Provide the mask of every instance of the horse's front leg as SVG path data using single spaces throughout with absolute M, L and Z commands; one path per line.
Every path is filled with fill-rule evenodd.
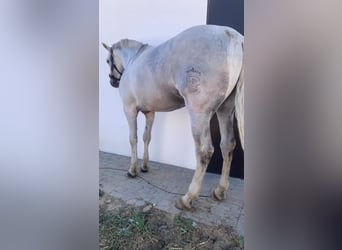
M 210 131 L 210 122 L 211 114 L 200 114 L 190 113 L 191 118 L 191 122 L 193 137 L 195 142 L 196 154 L 196 169 L 192 181 L 190 185 L 187 193 L 176 202 L 176 207 L 180 209 L 191 209 L 192 201 L 198 198 L 205 173 L 210 160 L 214 152 L 214 147 L 213 149 Z
M 128 171 L 128 176 L 131 177 L 136 177 L 137 175 L 137 116 L 138 112 L 136 108 L 134 107 L 125 107 L 124 110 L 128 122 L 129 128 L 129 139 L 131 147 L 131 164 Z
M 142 173 L 143 172 L 147 172 L 148 170 L 149 152 L 148 150 L 149 144 L 151 140 L 151 131 L 155 115 L 155 112 L 146 112 L 145 115 L 146 120 L 146 124 L 144 133 L 143 137 L 144 145 L 144 153 L 143 164 L 141 168 Z

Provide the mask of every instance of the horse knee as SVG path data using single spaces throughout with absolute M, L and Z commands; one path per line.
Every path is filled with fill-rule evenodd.
M 232 153 L 236 146 L 236 142 L 235 139 L 230 139 L 232 140 L 226 139 L 228 140 L 222 140 L 220 144 L 220 146 L 222 154 L 232 154 Z
M 131 137 L 130 138 L 130 142 L 131 146 L 138 144 L 137 143 L 137 136 L 133 136 Z
M 210 161 L 214 152 L 214 147 L 211 145 L 209 146 L 204 149 L 200 151 L 200 157 L 201 163 L 205 165 L 209 164 Z

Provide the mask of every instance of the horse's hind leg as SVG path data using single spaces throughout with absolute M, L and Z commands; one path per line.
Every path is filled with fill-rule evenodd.
M 221 141 L 220 145 L 223 159 L 223 163 L 221 175 L 218 187 L 213 191 L 214 198 L 218 200 L 222 200 L 226 198 L 226 193 L 228 189 L 229 185 L 229 176 L 232 159 L 233 152 L 236 146 L 236 142 L 234 136 L 233 126 L 234 118 L 234 92 L 228 98 L 220 107 L 216 113 L 217 113 L 221 137 Z
M 145 114 L 146 122 L 146 124 L 144 133 L 143 137 L 144 145 L 144 153 L 143 164 L 141 168 L 142 173 L 143 172 L 147 172 L 148 170 L 149 153 L 148 150 L 149 144 L 151 140 L 151 131 L 155 115 L 155 113 L 153 112 L 147 112 L 143 114 Z
M 205 175 L 208 164 L 211 158 L 214 151 L 212 144 L 211 136 L 210 131 L 210 121 L 212 114 L 196 113 L 190 111 L 191 124 L 193 136 L 195 142 L 196 152 L 196 169 L 192 181 L 190 185 L 187 193 L 176 202 L 176 207 L 180 209 L 190 209 L 192 201 L 198 198 L 204 175 Z
M 128 174 L 129 177 L 136 177 L 137 175 L 137 115 L 138 113 L 135 107 L 124 107 L 124 111 L 128 122 L 129 128 L 129 139 L 131 147 L 131 164 L 127 174 Z

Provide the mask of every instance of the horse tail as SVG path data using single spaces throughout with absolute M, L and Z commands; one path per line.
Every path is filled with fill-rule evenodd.
M 235 105 L 235 116 L 237 120 L 237 125 L 239 133 L 241 144 L 244 151 L 244 64 L 242 64 L 242 66 L 239 78 L 236 86 Z M 242 42 L 242 50 L 243 48 L 243 40 Z

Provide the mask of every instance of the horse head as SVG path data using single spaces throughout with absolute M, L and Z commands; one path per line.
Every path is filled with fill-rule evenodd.
M 110 72 L 109 76 L 111 85 L 116 88 L 119 87 L 119 83 L 122 75 L 129 62 L 139 54 L 147 45 L 137 41 L 128 39 L 123 39 L 118 42 L 112 45 L 111 47 L 102 42 L 102 44 L 109 53 L 107 59 L 107 63 L 110 67 Z
M 106 61 L 110 68 L 109 79 L 110 77 L 110 83 L 113 87 L 117 88 L 119 87 L 119 83 L 124 70 L 122 65 L 123 64 L 119 62 L 119 58 L 116 54 L 114 49 L 114 45 L 111 47 L 110 47 L 104 43 L 102 43 L 102 44 L 106 50 L 108 50 L 109 53 L 107 58 Z M 118 67 L 122 67 L 120 71 Z

